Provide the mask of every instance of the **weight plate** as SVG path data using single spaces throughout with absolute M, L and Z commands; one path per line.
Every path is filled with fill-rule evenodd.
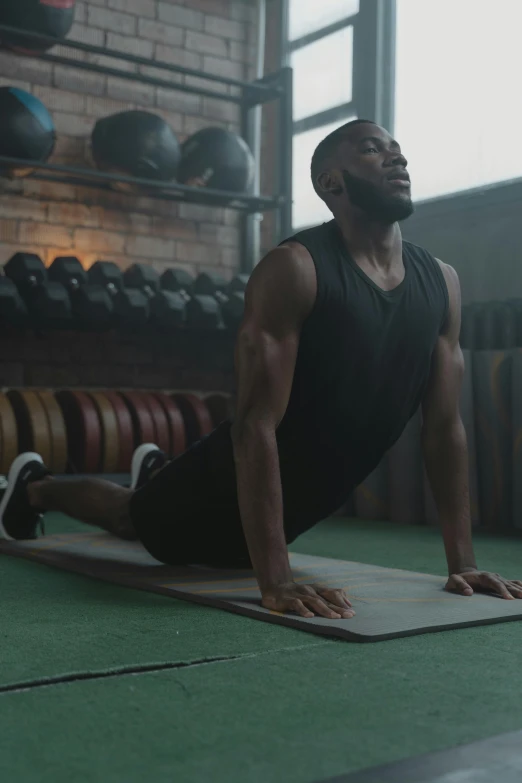
M 119 441 L 119 455 L 118 470 L 122 472 L 129 472 L 130 470 L 134 447 L 134 436 L 132 419 L 128 408 L 121 396 L 117 392 L 110 390 L 104 390 L 103 393 L 112 406 L 117 420 Z
M 193 394 L 187 393 L 188 394 L 173 393 L 172 398 L 180 408 L 184 420 L 188 446 L 195 442 L 213 430 L 213 423 L 209 412 L 204 403 L 200 398 Z
M 154 423 L 155 433 L 154 441 L 167 455 L 170 451 L 170 442 L 171 440 L 169 424 L 164 410 L 158 400 L 151 394 L 147 392 L 143 392 L 142 397 L 149 409 Z
M 92 399 L 96 407 L 101 424 L 102 437 L 101 440 L 101 464 L 100 468 L 102 473 L 114 473 L 118 470 L 120 454 L 120 449 L 118 423 L 114 409 L 111 403 L 102 392 L 89 392 L 89 395 Z
M 126 404 L 130 412 L 133 424 L 134 436 L 134 446 L 136 447 L 144 443 L 153 443 L 155 436 L 155 429 L 153 420 L 147 404 L 140 393 L 135 391 L 119 392 Z
M 0 392 L 0 469 L 2 473 L 7 474 L 12 463 L 19 452 L 18 443 L 18 432 L 16 418 L 11 404 L 6 394 Z
M 9 390 L 7 395 L 12 406 L 17 420 L 20 452 L 33 451 L 40 454 L 46 466 L 50 465 L 52 460 L 51 441 L 51 434 L 44 406 L 36 392 L 31 390 Z
M 179 408 L 173 400 L 166 394 L 159 392 L 154 392 L 150 394 L 155 397 L 163 408 L 165 412 L 169 426 L 170 436 L 169 456 L 173 458 L 182 454 L 186 449 L 186 440 L 185 427 L 183 417 Z
M 49 466 L 54 473 L 60 474 L 66 472 L 68 453 L 67 432 L 63 415 L 52 390 L 38 390 L 37 393 L 45 411 L 47 418 L 50 433 L 51 443 L 51 458 Z
M 87 473 L 98 473 L 100 469 L 102 432 L 100 420 L 94 402 L 85 392 L 79 391 L 64 390 L 56 393 L 56 398 L 63 414 L 66 425 L 70 460 L 74 472 Z

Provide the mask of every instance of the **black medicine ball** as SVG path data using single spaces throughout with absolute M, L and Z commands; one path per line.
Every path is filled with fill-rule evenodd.
M 167 182 L 175 178 L 180 157 L 180 147 L 177 138 L 169 125 L 160 116 L 144 111 L 134 110 L 124 112 L 99 120 L 96 124 L 92 134 L 92 151 L 95 162 L 101 170 L 121 173 L 125 175 Z
M 49 158 L 53 151 L 56 137 L 52 117 L 42 102 L 29 93 L 14 87 L 0 87 L 0 155 L 44 162 Z M 31 168 L 20 168 L 16 167 L 3 168 L 3 173 L 9 176 L 22 176 L 31 172 Z
M 76 0 L 0 0 L 0 24 L 58 38 L 65 38 L 69 32 L 74 21 L 75 5 Z M 48 50 L 52 46 L 21 36 L 0 32 L 1 43 L 23 53 L 31 54 Z
M 243 193 L 248 191 L 253 181 L 255 169 L 254 158 L 246 142 L 236 134 L 220 127 L 210 127 L 199 131 L 185 141 L 182 146 L 182 155 L 178 171 L 178 179 L 181 183 Z

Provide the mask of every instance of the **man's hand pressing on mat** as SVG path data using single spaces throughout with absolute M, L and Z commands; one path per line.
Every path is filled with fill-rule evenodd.
M 331 588 L 326 586 L 315 584 L 298 584 L 294 582 L 289 582 L 262 590 L 262 605 L 267 609 L 283 613 L 288 612 L 294 612 L 303 617 L 311 618 L 316 615 L 334 620 L 341 619 L 348 619 L 354 616 L 355 612 L 344 590 Z
M 478 570 L 474 569 L 456 574 L 452 574 L 449 578 L 445 589 L 450 592 L 454 592 L 466 596 L 471 596 L 475 592 L 482 592 L 495 593 L 501 598 L 510 600 L 516 598 L 522 599 L 522 581 L 505 579 L 498 574 Z
M 440 332 L 432 359 L 431 372 L 422 403 L 423 422 L 421 436 L 425 465 L 439 516 L 448 566 L 449 578 L 445 589 L 466 596 L 472 596 L 474 591 L 494 593 L 505 599 L 522 598 L 522 582 L 506 580 L 497 574 L 478 570 L 472 540 L 472 528 L 468 480 L 469 474 L 469 463 L 466 433 L 460 414 L 460 403 L 462 380 L 464 373 L 464 358 L 459 342 L 461 322 L 461 303 L 460 286 L 456 272 L 450 267 L 439 262 L 448 289 L 449 305 L 447 317 Z

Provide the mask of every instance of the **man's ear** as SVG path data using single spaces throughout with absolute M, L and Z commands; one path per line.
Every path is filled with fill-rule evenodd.
M 334 195 L 340 195 L 343 193 L 343 189 L 340 178 L 337 172 L 333 171 L 327 171 L 320 174 L 317 179 L 317 184 L 320 191 L 325 195 L 329 194 Z

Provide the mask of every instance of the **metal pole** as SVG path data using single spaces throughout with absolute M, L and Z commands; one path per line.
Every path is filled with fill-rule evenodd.
M 253 237 L 253 228 L 252 215 L 244 215 L 241 219 L 240 263 L 240 269 L 241 273 L 249 274 L 254 267 L 253 248 L 254 244 Z M 246 99 L 241 107 L 241 134 L 251 150 L 253 151 L 254 145 L 254 128 L 252 108 Z M 251 191 L 248 195 L 252 194 L 253 187 Z
M 293 73 L 290 67 L 289 43 L 289 0 L 281 0 L 280 13 L 280 41 L 279 41 L 282 71 L 280 77 L 280 85 L 282 89 L 282 94 L 279 100 L 278 125 L 278 152 L 277 159 L 279 194 L 284 200 L 277 213 L 276 242 L 281 241 L 292 234 L 292 198 L 293 190 L 292 179 L 294 126 L 293 121 Z
M 293 70 L 289 67 L 285 67 L 281 73 L 283 92 L 280 99 L 279 124 L 279 194 L 283 200 L 279 209 L 278 238 L 280 242 L 292 234 L 292 196 L 293 140 L 293 97 L 292 93 L 293 83 Z
M 265 63 L 266 28 L 266 0 L 258 0 L 257 11 L 258 32 L 257 45 L 256 79 L 262 79 L 264 75 Z M 254 153 L 256 164 L 254 187 L 254 195 L 259 195 L 261 186 L 261 155 L 262 133 L 263 105 L 258 105 L 253 110 L 254 117 L 253 121 L 254 125 L 253 133 Z M 263 218 L 262 213 L 254 213 L 248 218 L 252 223 L 252 268 L 260 261 L 261 248 L 261 222 Z
M 260 194 L 261 151 L 262 129 L 262 105 L 253 107 L 247 103 L 243 103 L 241 113 L 242 135 L 252 151 L 255 162 L 254 180 L 251 195 Z M 241 255 L 240 264 L 241 272 L 249 274 L 260 259 L 260 223 L 262 219 L 262 214 L 258 212 L 246 215 L 242 218 L 241 237 Z M 266 0 L 257 0 L 257 50 L 255 70 L 255 76 L 256 80 L 262 79 L 264 74 L 266 27 Z

